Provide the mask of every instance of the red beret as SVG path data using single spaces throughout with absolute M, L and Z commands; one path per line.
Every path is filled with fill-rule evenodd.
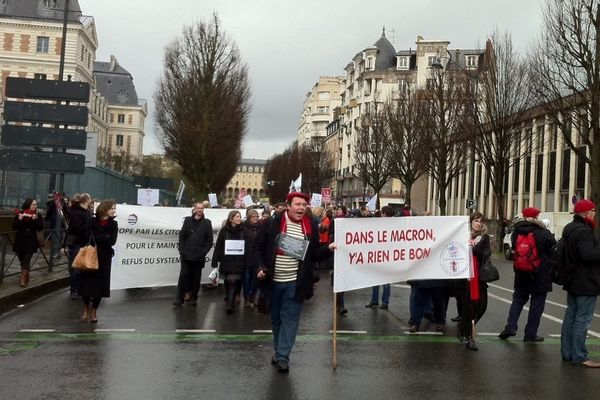
M 595 205 L 592 201 L 586 199 L 582 199 L 582 200 L 577 201 L 574 206 L 574 213 L 580 213 L 592 210 L 595 210 L 596 206 Z
M 527 207 L 522 210 L 523 217 L 528 218 L 535 218 L 540 214 L 540 210 L 534 207 Z
M 310 198 L 309 195 L 301 192 L 291 192 L 286 196 L 286 200 L 288 203 L 292 203 L 291 202 L 294 197 L 298 197 L 303 199 L 306 200 L 307 203 L 310 202 Z

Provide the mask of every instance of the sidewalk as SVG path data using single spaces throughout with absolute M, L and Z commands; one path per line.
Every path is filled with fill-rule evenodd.
M 62 288 L 67 288 L 69 285 L 69 276 L 66 261 L 64 254 L 60 259 L 55 262 L 52 273 L 48 271 L 48 267 L 44 259 L 40 256 L 32 267 L 33 269 L 30 273 L 30 280 L 28 285 L 24 288 L 20 287 L 20 270 L 17 264 L 12 265 L 6 273 L 10 275 L 4 277 L 4 281 L 0 285 L 0 315 L 14 309 L 19 305 L 31 302 L 45 295 Z

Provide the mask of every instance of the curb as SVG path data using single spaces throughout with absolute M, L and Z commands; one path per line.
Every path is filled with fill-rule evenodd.
M 37 285 L 28 287 L 0 299 L 0 315 L 5 313 L 13 309 L 22 304 L 29 303 L 55 291 L 65 288 L 69 286 L 69 276 L 44 282 Z

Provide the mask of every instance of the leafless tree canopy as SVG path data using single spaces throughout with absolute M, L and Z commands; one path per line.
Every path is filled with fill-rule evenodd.
M 385 185 L 391 177 L 392 171 L 390 161 L 390 138 L 388 128 L 384 117 L 385 113 L 380 103 L 374 102 L 372 108 L 362 115 L 360 120 L 356 127 L 356 140 L 354 147 L 355 175 L 366 185 L 370 186 L 377 195 Z M 377 201 L 379 204 L 379 195 Z
M 426 135 L 430 152 L 428 159 L 427 171 L 433 179 L 437 185 L 438 204 L 440 208 L 440 215 L 446 215 L 446 199 L 447 189 L 451 182 L 455 178 L 465 170 L 466 150 L 465 139 L 468 117 L 468 89 L 468 81 L 464 70 L 444 70 L 432 68 L 427 90 L 423 93 L 425 105 L 423 109 Z
M 326 182 L 333 174 L 333 170 L 325 158 L 322 148 L 307 146 L 300 146 L 294 143 L 282 153 L 276 155 L 269 160 L 265 168 L 265 176 L 267 181 L 272 181 L 271 185 L 267 187 L 267 194 L 269 195 L 271 203 L 282 202 L 288 193 L 291 181 L 296 179 L 301 172 L 302 174 L 302 191 L 306 193 L 320 193 Z
M 124 152 L 118 153 L 111 151 L 111 149 L 104 147 L 99 147 L 97 153 L 97 162 L 101 165 L 109 168 L 119 173 L 131 176 L 139 174 L 141 170 L 142 164 L 141 160 L 137 157 L 132 156 L 130 153 Z
M 428 152 L 428 145 L 423 117 L 423 104 L 420 94 L 411 88 L 407 88 L 401 95 L 400 99 L 396 101 L 391 101 L 386 104 L 383 116 L 384 123 L 389 134 L 389 142 L 387 148 L 389 152 L 389 160 L 392 177 L 399 179 L 406 186 L 405 203 L 411 204 L 411 190 L 413 185 L 426 171 Z
M 544 8 L 543 31 L 532 60 L 532 77 L 535 82 L 534 87 L 540 103 L 545 107 L 553 121 L 562 133 L 566 144 L 589 165 L 591 189 L 590 196 L 595 202 L 600 201 L 600 108 L 600 59 L 598 38 L 600 34 L 600 2 L 596 0 L 548 0 Z M 576 130 L 575 141 L 571 135 L 572 126 Z
M 209 22 L 202 22 L 184 28 L 182 35 L 169 45 L 164 56 L 164 70 L 154 97 L 156 108 L 156 123 L 166 154 L 183 168 L 183 173 L 190 181 L 198 198 L 206 198 L 209 192 L 220 193 L 234 174 L 241 154 L 241 144 L 245 134 L 249 108 L 250 91 L 247 68 L 242 61 L 238 48 L 221 29 L 219 18 L 215 14 Z
M 519 161 L 518 156 L 524 154 L 526 140 L 521 140 L 522 122 L 526 112 L 534 105 L 534 97 L 529 78 L 527 60 L 514 50 L 510 33 L 506 32 L 502 34 L 495 32 L 493 36 L 495 40 L 494 44 L 488 42 L 482 68 L 467 72 L 470 80 L 469 87 L 471 91 L 470 103 L 467 109 L 471 111 L 471 121 L 474 134 L 470 141 L 474 155 L 480 160 L 487 173 L 487 177 L 491 184 L 496 200 L 497 219 L 502 222 L 506 219 L 504 202 L 505 194 L 504 185 L 511 165 Z

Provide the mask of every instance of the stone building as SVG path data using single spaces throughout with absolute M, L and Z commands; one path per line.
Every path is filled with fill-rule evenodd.
M 266 197 L 265 185 L 266 185 L 264 173 L 267 160 L 255 159 L 240 159 L 236 168 L 236 172 L 230 181 L 226 186 L 225 192 L 220 195 L 225 200 L 225 204 L 233 205 L 238 197 L 242 189 L 247 195 L 251 195 L 254 201 L 268 202 Z

